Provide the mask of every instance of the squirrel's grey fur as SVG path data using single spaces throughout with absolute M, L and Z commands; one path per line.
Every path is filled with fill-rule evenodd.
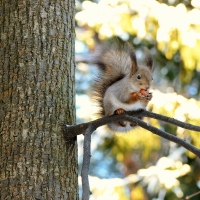
M 134 48 L 129 43 L 118 40 L 108 42 L 102 45 L 95 54 L 92 63 L 97 65 L 100 69 L 100 73 L 94 85 L 93 90 L 93 97 L 97 102 L 100 109 L 100 117 L 107 116 L 114 114 L 115 110 L 121 108 L 126 111 L 131 110 L 145 109 L 147 104 L 150 99 L 143 99 L 133 103 L 126 103 L 130 101 L 129 100 L 130 94 L 135 92 L 139 93 L 141 89 L 148 90 L 151 84 L 152 78 L 152 69 L 153 61 L 150 54 L 146 51 L 146 56 L 145 65 L 138 66 Z M 128 123 L 126 127 L 116 127 L 116 123 L 108 124 L 109 129 L 115 132 L 123 132 L 129 130 L 134 128 L 127 127 L 131 124 Z M 142 76 L 139 81 L 138 76 Z

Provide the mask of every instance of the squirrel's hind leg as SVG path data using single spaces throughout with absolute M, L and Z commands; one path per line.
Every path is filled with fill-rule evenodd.
M 121 108 L 120 108 L 116 110 L 115 109 L 114 114 L 118 115 L 125 112 L 125 110 Z M 117 123 L 119 126 L 126 127 L 127 126 L 127 122 L 125 121 L 120 121 Z
M 118 126 L 125 127 L 129 124 L 128 123 L 127 121 L 119 121 L 117 124 Z M 125 112 L 125 110 L 121 108 L 120 108 L 116 110 L 115 109 L 114 114 L 116 114 L 117 115 Z M 134 128 L 135 127 L 137 126 L 137 123 L 133 122 L 130 122 L 130 127 Z M 142 120 L 142 117 L 138 117 L 138 118 Z M 143 110 L 142 108 L 141 110 Z

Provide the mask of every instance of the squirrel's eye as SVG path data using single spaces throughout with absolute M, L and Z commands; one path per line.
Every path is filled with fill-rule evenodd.
M 137 75 L 137 79 L 141 79 L 141 75 Z

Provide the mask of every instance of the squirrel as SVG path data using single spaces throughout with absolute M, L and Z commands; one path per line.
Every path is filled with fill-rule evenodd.
M 138 65 L 136 56 L 135 51 L 133 47 L 130 43 L 119 40 L 111 40 L 111 42 L 107 42 L 102 45 L 98 51 L 94 54 L 92 62 L 93 64 L 97 65 L 100 70 L 99 76 L 97 78 L 93 86 L 93 95 L 100 109 L 99 113 L 100 117 L 113 115 L 122 113 L 126 111 L 145 109 L 148 103 L 152 98 L 152 94 L 148 91 L 151 85 L 152 81 L 153 60 L 149 50 L 146 49 L 146 56 L 145 61 L 143 65 Z M 138 125 L 132 122 L 120 121 L 116 123 L 111 123 L 107 124 L 108 129 L 112 132 L 127 132 L 135 128 Z

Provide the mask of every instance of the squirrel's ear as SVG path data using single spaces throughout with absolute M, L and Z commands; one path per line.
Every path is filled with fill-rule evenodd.
M 131 76 L 138 70 L 138 68 L 136 56 L 134 51 L 132 51 L 130 52 L 131 64 L 132 62 Z
M 145 48 L 145 63 L 150 70 L 152 71 L 153 69 L 153 59 L 150 53 L 149 49 Z

